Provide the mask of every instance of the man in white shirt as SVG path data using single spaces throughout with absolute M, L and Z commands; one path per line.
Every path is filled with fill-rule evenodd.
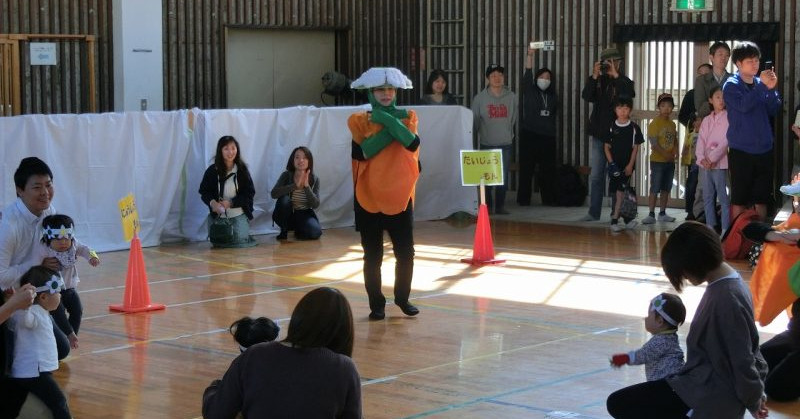
M 40 264 L 56 271 L 61 270 L 57 258 L 47 258 L 41 261 L 32 261 L 31 257 L 34 244 L 41 239 L 41 220 L 46 216 L 56 212 L 51 206 L 54 190 L 52 172 L 46 163 L 37 157 L 27 157 L 22 160 L 14 175 L 17 199 L 3 210 L 0 222 L 0 289 L 5 290 L 18 287 L 21 276 L 33 265 Z M 13 342 L 6 342 L 6 332 L 0 329 L 0 366 L 5 367 L 0 373 L 0 396 L 4 400 L 0 405 L 0 417 L 16 417 L 28 393 L 12 384 L 5 375 L 13 346 Z M 66 357 L 70 349 L 66 335 L 54 326 L 54 333 L 57 342 L 59 359 Z

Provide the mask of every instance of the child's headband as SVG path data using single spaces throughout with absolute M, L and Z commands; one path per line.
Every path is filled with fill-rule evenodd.
M 62 289 L 65 285 L 63 279 L 58 275 L 53 275 L 44 285 L 36 288 L 35 291 L 38 293 L 45 292 L 49 292 L 50 294 L 54 294 Z
M 650 310 L 655 311 L 666 321 L 673 326 L 678 327 L 678 323 L 667 314 L 664 310 L 664 306 L 666 305 L 667 301 L 662 295 L 658 295 L 651 301 L 651 305 Z
M 43 233 L 49 240 L 66 238 L 71 240 L 74 236 L 74 228 L 62 225 L 58 228 L 50 227 L 45 227 Z

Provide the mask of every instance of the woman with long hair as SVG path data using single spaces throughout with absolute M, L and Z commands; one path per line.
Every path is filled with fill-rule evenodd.
M 249 235 L 249 222 L 253 217 L 253 201 L 255 193 L 254 185 L 248 168 L 241 157 L 239 143 L 233 136 L 226 135 L 220 138 L 217 145 L 213 164 L 208 167 L 204 174 L 199 190 L 203 202 L 208 206 L 210 213 L 208 222 L 209 226 L 209 236 L 214 247 L 251 247 L 257 244 L 254 238 Z M 231 225 L 231 234 L 223 240 L 212 234 L 212 225 L 224 217 Z

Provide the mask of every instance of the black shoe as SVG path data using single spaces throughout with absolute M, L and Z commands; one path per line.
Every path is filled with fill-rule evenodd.
M 385 317 L 385 312 L 383 308 L 379 309 L 376 309 L 371 311 L 369 315 L 369 319 L 372 320 L 383 320 Z
M 495 214 L 500 215 L 507 215 L 511 213 L 503 207 L 501 208 L 496 208 L 495 213 Z
M 288 237 L 288 231 L 286 230 L 281 230 L 281 232 L 277 235 L 276 239 L 279 240 L 286 240 Z
M 396 305 L 398 305 L 403 313 L 408 316 L 415 316 L 419 313 L 419 309 L 413 305 L 408 302 L 396 302 Z

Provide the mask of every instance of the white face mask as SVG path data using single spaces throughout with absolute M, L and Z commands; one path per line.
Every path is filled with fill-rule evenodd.
M 548 79 L 542 78 L 538 78 L 536 81 L 537 86 L 542 90 L 547 90 L 551 83 L 552 82 Z

